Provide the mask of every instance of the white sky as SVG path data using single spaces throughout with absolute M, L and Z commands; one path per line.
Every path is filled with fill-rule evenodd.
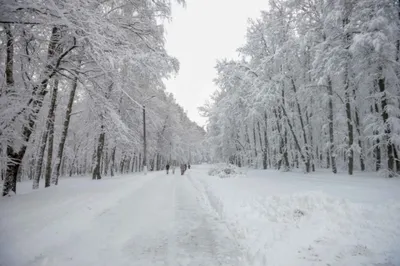
M 236 49 L 244 45 L 248 18 L 258 18 L 261 10 L 266 10 L 268 1 L 266 0 L 187 0 L 187 5 L 185 9 L 175 4 L 172 11 L 173 20 L 171 24 L 166 25 L 167 34 L 166 39 L 167 39 L 166 48 L 170 55 L 176 57 L 180 62 L 180 70 L 178 75 L 174 78 L 166 81 L 167 90 L 173 93 L 178 102 L 188 113 L 189 118 L 202 126 L 206 124 L 206 119 L 199 115 L 197 108 L 203 105 L 216 88 L 212 80 L 216 75 L 215 67 L 217 59 L 230 58 L 236 57 Z

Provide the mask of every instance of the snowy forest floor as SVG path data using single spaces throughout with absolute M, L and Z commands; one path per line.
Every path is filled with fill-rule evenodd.
M 31 182 L 19 184 L 18 196 L 0 199 L 0 266 L 96 265 L 135 266 L 161 265 L 178 266 L 240 266 L 292 266 L 328 266 L 351 265 L 400 266 L 400 179 L 386 179 L 366 174 L 357 174 L 352 177 L 321 172 L 305 175 L 301 173 L 280 173 L 275 171 L 249 170 L 246 177 L 221 179 L 207 174 L 210 165 L 193 166 L 184 176 L 176 174 L 167 176 L 164 172 L 130 175 L 93 181 L 88 178 L 72 178 L 62 179 L 59 186 L 35 191 L 30 191 Z

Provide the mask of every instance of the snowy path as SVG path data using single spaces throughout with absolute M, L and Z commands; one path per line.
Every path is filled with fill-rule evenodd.
M 86 180 L 79 184 L 56 188 L 36 192 L 0 201 L 0 266 L 45 265 L 83 265 L 87 266 L 94 265 L 160 265 L 183 266 L 243 265 L 240 261 L 240 251 L 225 226 L 205 208 L 204 195 L 192 185 L 190 171 L 186 176 L 174 175 L 167 176 L 163 173 L 150 173 L 147 177 L 139 176 L 109 180 L 96 181 Z
M 244 178 L 220 178 L 207 175 L 209 165 L 196 166 L 184 175 L 167 175 L 163 172 L 109 178 L 95 182 L 87 178 L 64 178 L 59 186 L 32 192 L 23 189 L 27 184 L 20 184 L 19 196 L 0 199 L 0 266 L 110 266 L 157 266 L 161 265 L 176 266 L 343 266 L 400 266 L 400 180 L 389 180 L 363 173 L 350 178 L 344 175 L 332 175 L 323 171 L 306 175 L 299 173 L 283 173 L 259 170 L 249 171 Z

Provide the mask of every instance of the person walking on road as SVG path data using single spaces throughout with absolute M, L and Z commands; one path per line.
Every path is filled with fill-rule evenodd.
M 185 164 L 181 164 L 180 168 L 181 170 L 181 175 L 184 175 L 186 169 L 186 165 Z
M 169 174 L 169 170 L 170 166 L 171 165 L 167 164 L 166 167 L 167 176 Z

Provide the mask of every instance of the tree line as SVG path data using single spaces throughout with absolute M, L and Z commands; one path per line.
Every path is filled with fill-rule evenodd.
M 44 179 L 46 187 L 58 183 L 60 176 L 83 175 L 91 174 L 95 180 L 105 175 L 141 171 L 143 166 L 143 122 L 141 105 L 145 105 L 147 114 L 148 161 L 151 169 L 159 171 L 167 161 L 202 160 L 204 156 L 202 140 L 205 134 L 204 130 L 189 120 L 185 112 L 176 102 L 173 96 L 165 91 L 163 80 L 179 71 L 179 61 L 167 54 L 164 45 L 164 22 L 170 18 L 171 2 L 163 0 L 136 0 L 38 1 L 28 2 L 13 0 L 0 0 L 0 66 L 3 78 L 0 83 L 0 162 L 1 176 L 4 181 L 3 196 L 16 191 L 17 180 L 33 179 L 33 188 L 38 188 L 40 180 Z M 181 5 L 185 2 L 178 0 Z
M 343 169 L 351 176 L 354 170 L 382 171 L 386 176 L 392 177 L 400 172 L 400 89 L 399 85 L 400 71 L 400 0 L 269 0 L 269 11 L 262 12 L 258 19 L 250 21 L 244 45 L 238 49 L 240 56 L 237 60 L 220 60 L 216 67 L 218 73 L 215 82 L 218 86 L 210 101 L 200 109 L 208 119 L 207 138 L 214 159 L 238 164 L 264 168 L 275 168 L 285 170 L 300 167 L 306 172 L 315 171 L 315 168 L 330 168 L 334 174 Z

